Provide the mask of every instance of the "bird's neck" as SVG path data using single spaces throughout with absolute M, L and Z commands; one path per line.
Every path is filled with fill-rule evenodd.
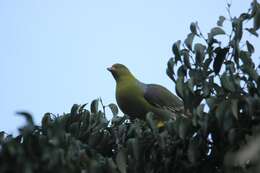
M 118 78 L 117 83 L 125 82 L 128 81 L 126 82 L 131 82 L 136 81 L 134 82 L 139 81 L 130 73 L 127 75 L 123 75 Z

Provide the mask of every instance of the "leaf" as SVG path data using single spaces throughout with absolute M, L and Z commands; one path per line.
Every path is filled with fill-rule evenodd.
M 215 114 L 219 124 L 219 127 L 222 128 L 223 126 L 223 122 L 225 114 L 227 110 L 226 108 L 228 107 L 228 106 L 225 101 L 220 102 L 217 106 L 217 108 Z
M 230 76 L 228 76 L 226 72 L 221 76 L 220 80 L 221 82 L 221 84 L 224 88 L 225 89 L 232 92 L 235 92 L 236 87 L 235 89 L 235 83 L 234 85 L 233 81 Z
M 91 147 L 95 147 L 98 143 L 99 145 L 99 143 L 102 138 L 102 133 L 100 131 L 96 131 L 92 133 L 91 133 L 89 138 L 88 141 L 88 145 Z M 76 125 L 72 128 L 75 128 L 76 130 Z
M 96 99 L 92 101 L 90 106 L 91 110 L 91 112 L 96 114 L 98 111 L 99 99 Z
M 203 93 L 203 96 L 204 98 L 209 96 L 210 94 L 210 90 L 211 92 L 210 88 L 210 84 L 209 86 L 208 82 L 204 82 L 204 85 L 202 89 Z
M 112 125 L 118 126 L 117 125 L 123 124 L 122 123 L 128 118 L 126 116 L 120 117 L 122 116 L 113 116 L 112 121 L 111 119 Z
M 43 129 L 47 128 L 52 121 L 50 114 L 51 113 L 45 113 L 42 119 L 41 124 Z
M 238 100 L 237 99 L 233 99 L 231 102 L 231 109 L 233 114 L 236 119 L 238 119 Z
M 34 122 L 31 114 L 27 112 L 17 112 L 18 115 L 22 115 L 26 120 L 26 122 L 30 125 L 34 125 Z
M 71 116 L 76 116 L 78 112 L 79 106 L 80 105 L 74 104 L 71 109 Z
M 179 78 L 184 78 L 185 75 L 186 77 L 187 72 L 187 68 L 183 65 L 181 65 L 178 69 L 177 74 Z
M 205 106 L 205 104 L 203 104 L 199 105 L 196 109 L 196 114 L 200 117 L 204 116 L 203 115 L 203 111 Z
M 212 110 L 216 107 L 218 103 L 218 99 L 214 96 L 212 96 L 206 99 L 207 106 L 208 105 L 210 109 L 211 110 Z
M 156 123 L 154 119 L 154 114 L 152 112 L 148 112 L 146 115 L 146 120 L 154 133 L 158 133 L 158 128 L 156 127 Z
M 79 130 L 79 122 L 72 122 L 74 123 L 70 124 L 69 129 L 70 133 L 74 135 L 75 136 L 78 134 Z
M 226 57 L 227 52 L 228 54 L 229 49 L 228 47 L 221 49 L 223 48 L 217 47 L 215 50 L 216 56 L 214 60 L 213 67 L 214 72 L 217 74 L 220 72 L 222 64 Z
M 188 35 L 184 42 L 188 49 L 191 50 L 192 50 L 192 44 L 195 34 L 192 33 L 188 34 Z
M 190 30 L 193 34 L 197 34 L 196 25 L 196 23 L 192 22 L 190 25 Z
M 175 55 L 175 60 L 177 63 L 180 59 L 180 45 L 181 41 L 179 40 L 175 42 L 172 47 L 173 54 Z
M 218 27 L 213 27 L 215 28 L 212 28 L 210 32 L 212 34 L 212 38 L 213 37 L 217 35 L 224 35 L 225 33 L 225 32 L 222 28 Z
M 127 157 L 126 152 L 124 148 L 123 148 L 120 150 L 119 151 L 116 156 L 116 163 L 120 172 L 122 173 L 126 173 L 127 163 L 126 161 Z
M 243 33 L 243 20 L 242 20 L 238 18 L 234 18 L 232 21 L 232 25 L 234 32 L 235 30 L 235 35 L 234 40 L 236 41 L 240 41 L 242 37 Z
M 181 139 L 185 139 L 189 134 L 191 130 L 192 126 L 192 122 L 190 121 L 191 120 L 180 116 L 178 117 L 180 122 L 179 123 L 179 127 L 178 129 L 179 135 Z
M 253 62 L 249 52 L 245 51 L 240 51 L 240 59 L 242 60 L 243 64 L 244 65 L 253 66 Z
M 5 132 L 4 131 L 0 131 L 0 145 L 4 142 L 5 134 Z
M 190 60 L 189 51 L 187 49 L 183 49 L 182 52 L 184 59 L 184 63 L 186 66 L 186 67 L 190 69 L 191 67 Z
M 251 78 L 255 81 L 257 82 L 259 78 L 259 76 L 256 71 L 252 66 L 245 64 L 241 66 L 242 71 L 248 74 L 250 78 Z
M 257 37 L 258 37 L 258 34 L 254 28 L 246 28 L 245 30 L 252 34 L 253 35 Z
M 112 103 L 108 105 L 108 106 L 113 114 L 113 116 L 119 115 L 118 114 L 119 111 L 117 105 Z
M 84 103 L 86 104 L 80 105 L 79 110 L 80 113 L 82 113 L 84 109 L 84 107 L 89 103 Z
M 226 18 L 223 16 L 219 16 L 219 20 L 217 21 L 217 25 L 221 27 L 222 27 L 224 22 Z
M 192 76 L 190 79 L 189 78 L 187 82 L 189 90 L 193 93 L 194 93 L 194 80 Z
M 203 63 L 204 67 L 204 69 L 208 69 L 213 59 L 210 57 L 211 58 L 206 58 L 205 62 Z
M 118 173 L 116 164 L 115 163 L 112 158 L 108 158 L 107 161 L 107 168 L 109 173 Z
M 174 65 L 175 63 L 173 58 L 170 58 L 167 64 L 167 68 L 166 72 L 168 76 L 171 80 L 175 81 L 174 74 L 175 74 L 174 71 Z
M 184 97 L 184 93 L 183 89 L 184 87 L 184 83 L 183 78 L 178 78 L 176 82 L 176 92 L 179 97 L 183 99 Z
M 257 4 L 257 10 L 255 15 L 254 16 L 254 29 L 257 30 L 260 28 L 260 4 Z
M 198 137 L 192 137 L 189 142 L 189 144 L 187 154 L 189 160 L 192 164 L 196 164 L 194 163 L 199 162 L 200 156 L 201 158 L 201 153 L 199 149 L 199 142 L 197 138 Z
M 205 57 L 205 54 L 206 46 L 200 43 L 196 43 L 198 44 L 195 44 L 194 48 L 196 56 L 195 59 L 196 57 L 196 64 L 202 64 L 203 61 Z
M 132 154 L 134 157 L 135 161 L 139 161 L 140 155 L 140 148 L 139 143 L 137 138 L 129 138 L 127 142 L 129 146 L 128 149 L 131 149 Z
M 251 16 L 249 13 L 242 13 L 241 15 L 240 13 L 239 19 L 243 20 L 242 21 L 248 20 L 252 17 Z
M 255 49 L 254 51 L 254 46 L 248 41 L 246 41 L 247 48 L 249 53 L 251 54 L 254 53 Z
M 226 71 L 229 71 L 231 73 L 235 73 L 236 70 L 235 65 L 233 61 L 226 61 L 225 63 L 226 67 Z

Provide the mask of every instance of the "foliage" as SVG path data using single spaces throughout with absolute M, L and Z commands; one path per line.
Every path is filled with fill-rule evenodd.
M 179 41 L 175 42 L 172 48 L 174 56 L 168 62 L 167 75 L 176 83 L 176 93 L 183 99 L 186 111 L 192 113 L 192 120 L 180 116 L 175 120 L 167 120 L 163 128 L 157 128 L 153 115 L 149 113 L 144 121 L 137 119 L 130 122 L 126 115 L 122 117 L 118 116 L 118 109 L 116 105 L 112 104 L 104 106 L 101 100 L 94 100 L 90 105 L 90 109 L 86 109 L 84 105 L 74 105 L 69 113 L 59 116 L 47 113 L 43 116 L 41 125 L 37 127 L 30 114 L 23 112 L 18 113 L 26 118 L 27 124 L 19 129 L 19 135 L 15 137 L 4 132 L 0 132 L 0 172 L 10 173 L 15 172 L 27 173 L 34 172 L 54 172 L 109 173 L 159 173 L 176 172 L 180 173 L 227 172 L 259 172 L 260 168 L 259 146 L 260 138 L 260 78 L 252 58 L 254 51 L 254 45 L 248 40 L 244 40 L 243 35 L 247 32 L 258 38 L 257 30 L 260 26 L 260 4 L 254 0 L 249 10 L 238 17 L 228 17 L 220 16 L 216 26 L 205 37 L 201 32 L 197 22 L 191 24 L 189 33 L 183 44 Z M 106 117 L 106 111 L 107 107 L 112 111 L 113 117 L 110 122 Z M 222 25 L 231 25 L 232 31 L 228 34 Z M 244 27 L 252 23 L 253 27 Z

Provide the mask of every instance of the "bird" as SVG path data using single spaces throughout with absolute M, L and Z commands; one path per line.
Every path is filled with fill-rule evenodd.
M 146 84 L 138 80 L 130 71 L 124 64 L 116 63 L 106 69 L 112 74 L 112 75 L 116 82 L 116 100 L 119 107 L 122 112 L 127 115 L 132 119 L 138 118 L 141 119 L 145 119 L 148 112 L 152 112 L 157 119 L 161 121 L 165 121 L 171 118 L 176 120 L 176 116 L 180 115 L 184 115 L 184 106 L 182 100 L 166 88 L 160 85 L 156 84 Z

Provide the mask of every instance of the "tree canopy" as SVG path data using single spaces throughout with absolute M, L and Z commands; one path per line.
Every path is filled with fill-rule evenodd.
M 206 35 L 202 33 L 197 22 L 191 22 L 190 27 L 190 32 L 184 41 L 176 41 L 172 47 L 173 57 L 169 59 L 167 66 L 167 74 L 175 84 L 178 96 L 183 100 L 186 110 L 193 114 L 191 119 L 178 116 L 176 120 L 168 120 L 163 127 L 157 128 L 153 115 L 148 113 L 145 120 L 136 119 L 131 122 L 127 116 L 118 116 L 118 107 L 114 104 L 104 105 L 101 99 L 96 99 L 88 105 L 73 105 L 70 112 L 59 116 L 47 113 L 43 116 L 41 125 L 36 125 L 31 115 L 25 112 L 19 112 L 26 120 L 26 124 L 19 129 L 19 133 L 16 137 L 0 131 L 0 172 L 10 173 L 15 172 L 27 173 L 34 172 L 58 172 L 69 173 L 73 172 L 90 173 L 165 173 L 170 172 L 191 173 L 250 172 L 260 172 L 260 83 L 259 70 L 260 66 L 255 64 L 252 57 L 255 50 L 254 45 L 243 35 L 247 33 L 258 38 L 258 31 L 260 27 L 260 5 L 257 1 L 253 0 L 249 9 L 239 16 L 220 16 L 216 25 Z M 113 113 L 113 117 L 110 121 L 106 117 L 108 108 Z M 229 11 L 230 3 L 227 8 Z

